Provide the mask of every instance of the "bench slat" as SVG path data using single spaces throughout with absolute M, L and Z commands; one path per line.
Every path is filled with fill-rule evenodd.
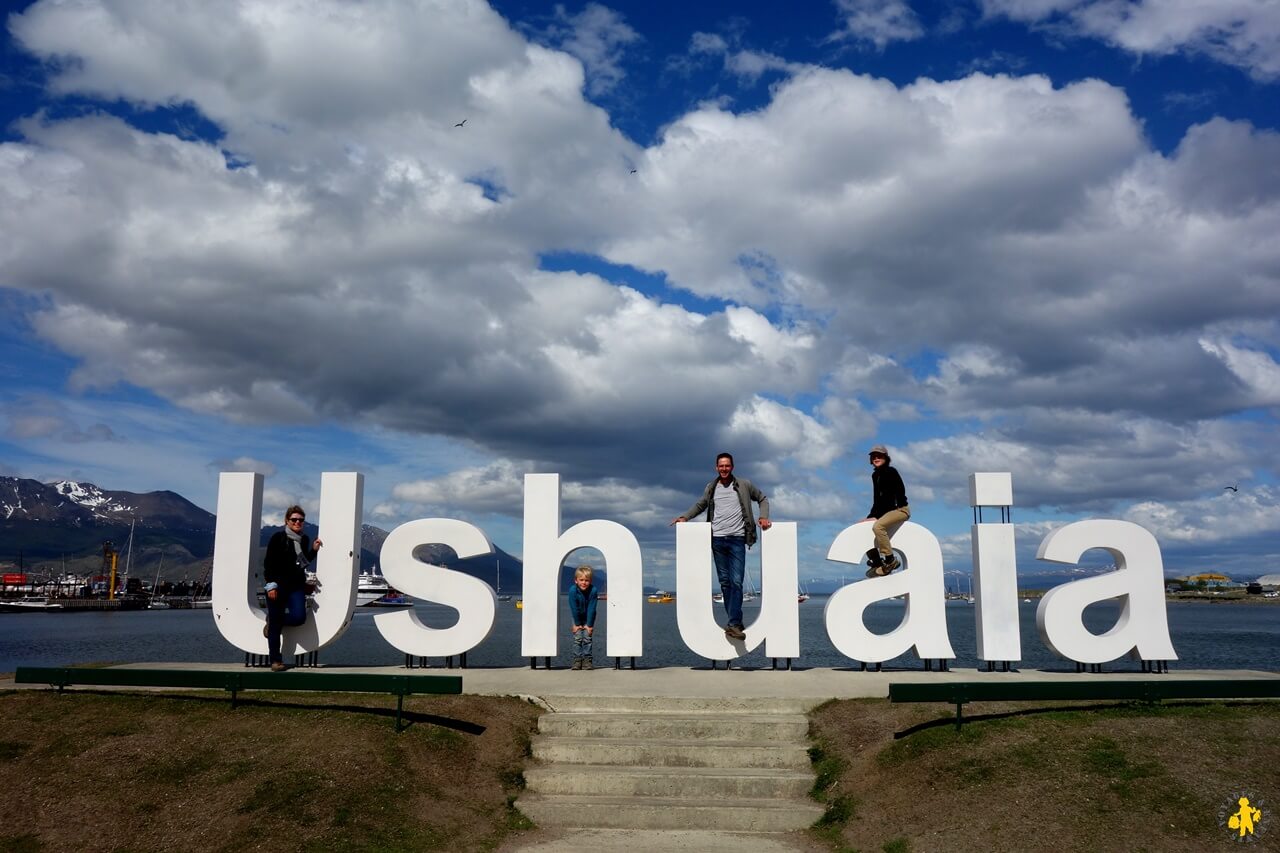
M 461 694 L 462 677 L 452 675 L 391 675 L 364 673 L 215 671 L 201 670 L 68 667 L 17 667 L 14 680 L 18 683 L 45 683 L 60 687 L 75 686 L 106 686 L 196 688 L 238 691 L 253 689 L 383 693 L 401 696 L 419 694 Z

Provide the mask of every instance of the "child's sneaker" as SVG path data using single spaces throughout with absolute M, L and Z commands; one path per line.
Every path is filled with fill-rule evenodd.
M 875 569 L 875 573 L 880 576 L 887 576 L 902 565 L 895 555 L 891 555 L 883 559 L 882 565 Z
M 584 670 L 593 670 L 594 668 L 593 658 L 586 658 L 581 661 L 580 668 Z

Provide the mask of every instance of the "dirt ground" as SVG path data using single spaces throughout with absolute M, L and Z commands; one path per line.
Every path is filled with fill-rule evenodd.
M 249 694 L 234 711 L 221 694 L 7 690 L 0 686 L 0 851 L 490 851 L 539 836 L 513 808 L 539 709 L 521 700 L 473 696 L 415 697 L 405 701 L 409 729 L 396 735 L 391 697 L 346 695 Z M 1149 706 L 1057 705 L 1058 709 L 994 703 L 967 705 L 965 727 L 956 734 L 949 706 L 892 705 L 883 700 L 830 701 L 811 715 L 818 797 L 828 804 L 828 819 L 810 837 L 830 850 L 905 851 L 1195 851 L 1219 849 L 1233 840 L 1218 818 L 1243 793 L 1264 808 L 1263 835 L 1246 849 L 1280 850 L 1274 807 L 1280 806 L 1280 703 L 1192 703 Z
M 492 850 L 525 822 L 510 806 L 522 783 L 521 771 L 539 709 L 521 700 L 471 696 L 415 697 L 405 700 L 407 730 L 395 733 L 393 697 L 353 695 L 248 694 L 233 711 L 224 695 L 126 694 L 85 691 L 21 690 L 0 694 L 0 851 L 239 851 Z
M 954 707 L 897 705 L 871 700 L 829 702 L 812 715 L 811 732 L 816 736 L 820 795 L 828 804 L 828 819 L 814 834 L 836 850 L 885 851 L 1054 851 L 1205 851 L 1231 845 L 1234 833 L 1219 823 L 1219 815 L 1242 794 L 1280 806 L 1280 703 L 1237 704 L 1193 703 L 1150 706 L 1090 706 L 1090 711 L 1033 709 L 1028 704 L 976 703 L 965 707 L 968 720 L 958 734 L 950 724 Z M 1280 850 L 1280 829 L 1274 816 L 1249 850 Z M 895 741 L 893 733 L 945 718 L 947 724 L 922 728 Z M 1013 716 L 973 720 L 972 716 L 1009 714 Z

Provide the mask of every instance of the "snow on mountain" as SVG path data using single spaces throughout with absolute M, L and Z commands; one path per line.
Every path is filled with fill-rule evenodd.
M 95 485 L 64 480 L 50 484 L 55 491 L 69 500 L 100 515 L 111 513 L 131 513 L 136 511 L 136 507 L 121 502 Z

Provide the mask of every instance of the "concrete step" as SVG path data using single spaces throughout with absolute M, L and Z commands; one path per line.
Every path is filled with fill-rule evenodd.
M 675 748 L 670 742 L 648 739 L 555 737 L 540 735 L 532 740 L 532 755 L 545 763 L 567 764 L 624 765 L 658 767 L 784 768 L 809 772 L 811 765 L 805 742 L 708 741 L 682 742 Z
M 735 714 L 731 716 L 623 713 L 558 713 L 543 714 L 539 719 L 538 729 L 544 735 L 570 737 L 603 737 L 632 739 L 709 740 L 738 736 L 748 736 L 754 740 L 764 741 L 799 742 L 807 738 L 808 720 L 803 714 Z
M 584 696 L 546 695 L 539 698 L 546 707 L 555 712 L 584 712 L 683 714 L 737 714 L 741 713 L 762 714 L 805 714 L 816 704 L 813 699 L 776 697 L 756 698 L 731 697 L 705 698 L 650 696 Z
M 594 827 L 628 829 L 683 829 L 720 830 L 744 832 L 781 833 L 806 828 L 822 816 L 823 808 L 809 799 L 763 799 L 743 798 L 721 799 L 699 802 L 683 798 L 646 797 L 642 798 L 574 795 L 551 795 L 525 792 L 516 802 L 516 807 L 541 827 Z
M 594 827 L 589 829 L 571 830 L 555 833 L 553 839 L 514 842 L 513 846 L 501 848 L 522 853 L 640 853 L 644 851 L 660 851 L 666 853 L 794 853 L 818 849 L 804 838 L 780 833 L 766 834 L 701 830 L 607 829 Z
M 685 797 L 714 800 L 740 798 L 763 799 L 788 799 L 805 797 L 813 782 L 812 773 L 783 769 L 744 769 L 677 767 L 630 767 L 595 765 L 541 765 L 525 770 L 527 789 L 546 795 L 578 795 L 632 797 Z

